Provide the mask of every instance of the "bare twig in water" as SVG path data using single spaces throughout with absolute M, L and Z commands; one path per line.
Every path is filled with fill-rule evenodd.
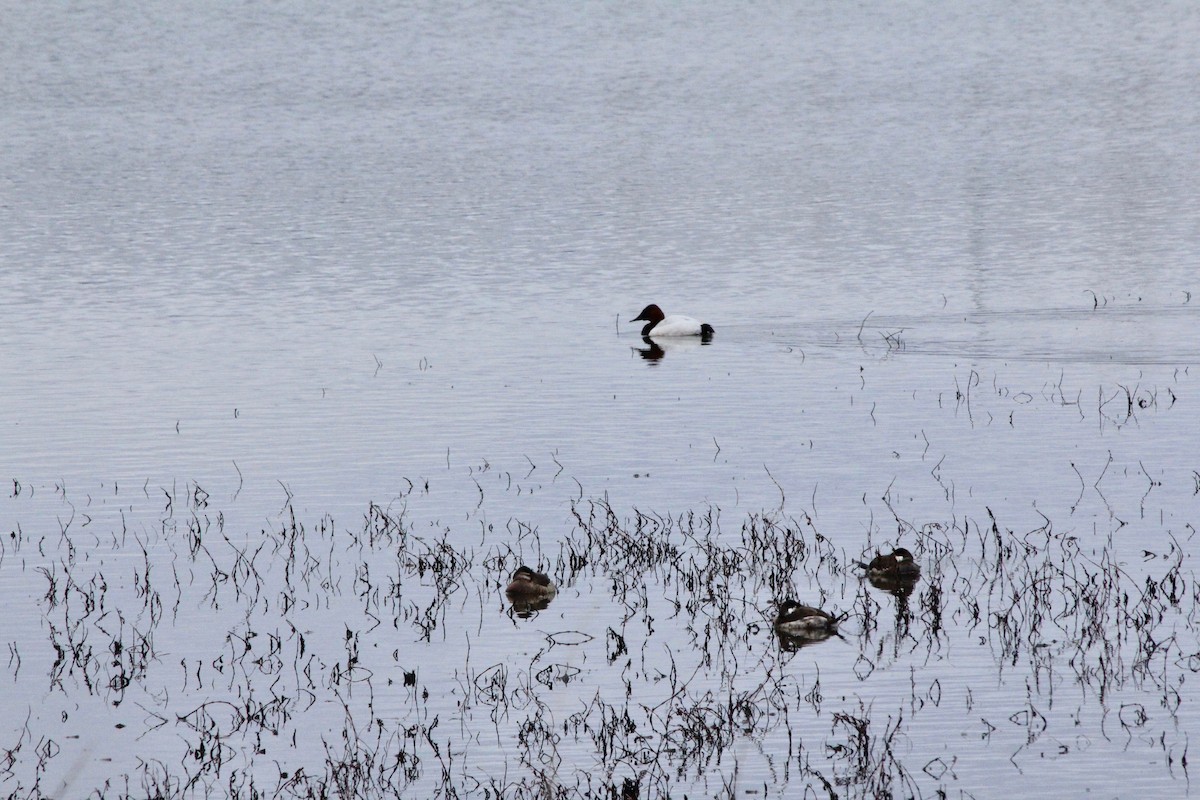
M 865 316 L 860 324 L 860 326 L 857 337 L 858 342 L 862 345 L 862 337 L 866 322 L 873 313 L 873 310 Z

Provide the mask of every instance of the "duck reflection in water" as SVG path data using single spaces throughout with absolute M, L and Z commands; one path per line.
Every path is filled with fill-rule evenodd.
M 641 338 L 645 346 L 631 348 L 645 360 L 655 362 L 660 360 L 670 353 L 679 353 L 709 345 L 709 341 L 695 337 L 691 338 L 655 339 L 645 336 Z
M 648 337 L 642 337 L 647 347 L 641 348 L 637 347 L 631 348 L 640 355 L 642 359 L 649 361 L 657 361 L 661 359 L 666 355 L 666 351 L 657 343 Z
M 787 653 L 795 653 L 802 649 L 825 641 L 836 634 L 828 632 L 818 633 L 811 632 L 800 635 L 789 634 L 776 629 L 775 633 L 781 650 Z
M 523 619 L 531 618 L 535 614 L 548 608 L 553 599 L 553 596 L 546 596 L 541 598 L 531 599 L 509 598 L 512 610 L 515 615 Z
M 547 574 L 535 571 L 525 565 L 521 565 L 512 575 L 510 582 L 506 588 L 506 595 L 516 615 L 526 618 L 539 611 L 546 609 L 557 593 L 556 587 Z

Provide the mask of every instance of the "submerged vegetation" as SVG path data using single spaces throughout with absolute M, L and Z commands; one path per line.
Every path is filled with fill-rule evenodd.
M 7 726 L 0 734 L 0 780 L 10 796 L 367 798 L 393 796 L 512 798 L 808 796 L 817 797 L 985 796 L 998 778 L 1032 773 L 1054 786 L 1047 764 L 1127 756 L 1159 764 L 1160 779 L 1182 791 L 1188 786 L 1189 683 L 1200 669 L 1200 588 L 1176 533 L 1167 526 L 1132 549 L 1118 539 L 1125 523 L 1113 515 L 1110 530 L 1080 530 L 1045 518 L 1034 528 L 1011 527 L 983 504 L 981 516 L 875 521 L 861 542 L 820 528 L 808 512 L 730 512 L 713 505 L 670 515 L 629 508 L 579 490 L 553 534 L 531 519 L 446 521 L 431 512 L 430 480 L 420 479 L 352 524 L 302 514 L 291 494 L 265 526 L 234 525 L 238 501 L 221 510 L 201 485 L 129 491 L 112 486 L 81 510 L 64 486 L 33 488 L 14 481 L 6 499 L 0 569 L 8 603 Z M 821 636 L 776 634 L 772 620 L 786 597 L 829 611 L 838 623 Z M 558 593 L 506 599 L 509 578 L 524 563 L 547 572 Z M 921 568 L 898 576 L 862 570 L 865 561 L 900 545 Z M 488 494 L 474 470 L 468 478 L 484 511 Z

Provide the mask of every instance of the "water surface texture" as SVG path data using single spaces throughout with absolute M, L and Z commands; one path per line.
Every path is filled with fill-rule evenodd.
M 1198 401 L 1200 210 L 1200 11 L 1193 3 L 986 3 L 963 9 L 914 4 L 479 4 L 5 5 L 0 94 L 0 593 L 8 611 L 0 683 L 0 791 L 22 797 L 939 797 L 1188 796 L 1200 653 Z M 713 341 L 644 342 L 631 318 L 650 301 L 714 325 Z M 839 636 L 801 642 L 774 634 L 775 604 L 790 596 L 841 616 Z M 898 545 L 913 550 L 922 572 L 915 584 L 868 580 L 855 564 Z M 541 609 L 509 603 L 503 588 L 521 562 L 549 573 L 559 593 Z

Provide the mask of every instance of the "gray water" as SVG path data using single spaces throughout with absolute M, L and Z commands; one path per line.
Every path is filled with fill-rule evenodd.
M 1 674 L 0 788 L 21 796 L 223 795 L 598 796 L 635 778 L 642 796 L 966 795 L 1177 797 L 1191 792 L 1186 755 L 1198 718 L 1189 696 L 1200 652 L 1196 469 L 1200 203 L 1200 11 L 1193 5 L 988 3 L 961 10 L 926 4 L 519 5 L 134 7 L 5 4 L 0 66 L 0 547 L 9 660 Z M 769 623 L 784 593 L 847 615 L 841 636 L 792 652 L 774 639 Z M 911 598 L 877 592 L 851 564 L 900 543 L 916 552 L 925 572 Z M 643 343 L 631 318 L 649 301 L 713 324 L 713 342 Z M 501 589 L 521 561 L 551 571 L 560 595 L 530 619 L 512 614 Z M 332 764 L 384 762 L 401 752 L 408 767 L 339 785 Z M 624 713 L 637 734 L 604 726 Z M 676 548 L 641 554 L 636 541 Z

